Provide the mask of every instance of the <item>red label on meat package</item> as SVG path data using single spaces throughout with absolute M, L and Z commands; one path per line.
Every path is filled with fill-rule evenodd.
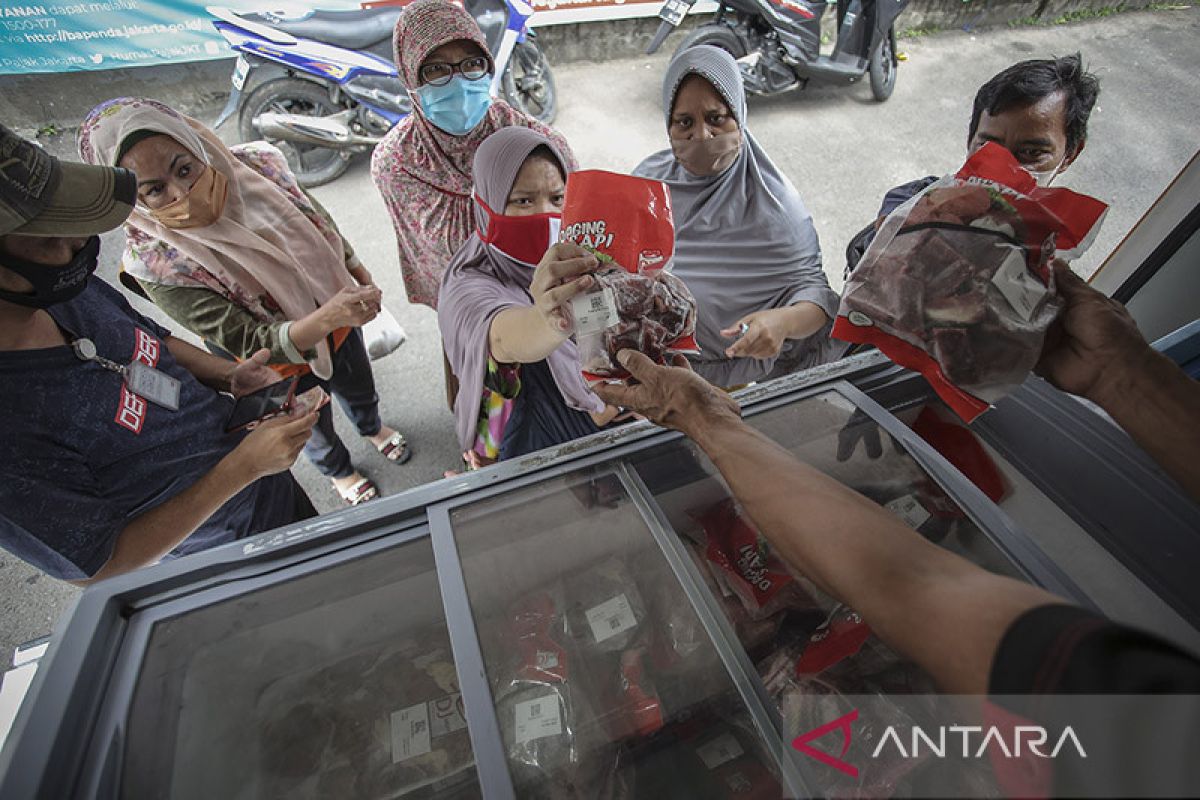
M 568 175 L 560 241 L 572 242 L 593 252 L 604 262 L 614 264 L 632 273 L 650 273 L 664 268 L 674 253 L 674 228 L 668 188 L 662 182 L 599 170 L 577 171 Z
M 731 585 L 740 595 L 751 600 L 758 608 L 762 608 L 786 586 L 795 581 L 774 555 L 765 550 L 758 533 L 739 513 L 733 501 L 727 500 L 710 509 L 698 518 L 707 535 L 707 558 L 722 569 Z

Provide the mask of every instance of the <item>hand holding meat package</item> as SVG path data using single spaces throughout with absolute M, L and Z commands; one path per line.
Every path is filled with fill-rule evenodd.
M 674 248 L 674 229 L 668 190 L 661 182 L 596 170 L 574 172 L 568 177 L 560 240 L 575 243 L 594 254 L 602 265 L 593 275 L 596 286 L 591 292 L 574 297 L 566 312 L 572 321 L 583 373 L 589 379 L 628 377 L 615 358 L 621 348 L 639 351 L 661 365 L 671 353 L 698 353 L 695 341 L 696 303 L 687 287 L 668 271 Z
M 1046 332 L 1061 310 L 1051 267 L 1052 259 L 1071 260 L 1083 253 L 1093 241 L 1108 207 L 1102 202 L 1063 188 L 1042 188 L 1005 148 L 990 142 L 971 155 L 957 174 L 942 178 L 889 215 L 847 283 L 832 334 L 843 341 L 874 344 L 899 365 L 921 372 L 946 403 L 968 423 L 1025 380 L 1040 356 Z

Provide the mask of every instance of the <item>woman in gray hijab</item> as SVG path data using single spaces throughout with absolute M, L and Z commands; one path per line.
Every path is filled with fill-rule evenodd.
M 595 280 L 586 274 L 599 265 L 595 257 L 572 243 L 556 244 L 565 190 L 566 160 L 550 139 L 537 131 L 522 127 L 506 127 L 488 137 L 476 152 L 473 166 L 475 231 L 452 259 L 443 278 L 438 299 L 438 320 L 450 364 L 461 385 L 454 406 L 458 438 L 468 464 L 476 467 L 589 435 L 616 416 L 583 382 L 577 351 L 560 308 L 576 294 L 590 288 Z
M 842 349 L 828 337 L 840 298 L 830 288 L 822 267 L 820 248 L 812 219 L 793 184 L 777 168 L 746 128 L 746 101 L 739 67 L 731 55 L 718 47 L 702 45 L 678 53 L 668 67 L 663 94 L 670 147 L 645 159 L 633 174 L 666 182 L 670 190 L 676 227 L 674 273 L 686 283 L 698 302 L 697 339 L 702 352 L 691 360 L 695 370 L 712 383 L 727 388 L 775 377 L 829 361 Z

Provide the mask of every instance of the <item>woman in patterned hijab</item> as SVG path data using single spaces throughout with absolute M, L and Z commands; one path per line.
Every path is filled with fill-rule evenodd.
M 461 7 L 447 0 L 418 0 L 407 7 L 397 22 L 394 35 L 394 53 L 401 80 L 413 96 L 413 113 L 395 127 L 374 150 L 371 173 L 391 216 L 399 246 L 399 260 L 409 300 L 436 309 L 441 276 L 453 256 L 474 231 L 471 166 L 478 146 L 491 134 L 504 127 L 521 126 L 533 129 L 549 137 L 572 170 L 576 165 L 565 138 L 501 100 L 491 100 L 481 118 L 467 132 L 452 133 L 431 122 L 429 108 L 435 104 L 426 94 L 440 88 L 429 83 L 433 65 L 454 65 L 449 88 L 477 82 L 472 91 L 490 83 L 495 67 L 482 32 L 471 16 Z M 473 57 L 486 58 L 487 73 L 468 81 L 468 66 L 463 60 Z

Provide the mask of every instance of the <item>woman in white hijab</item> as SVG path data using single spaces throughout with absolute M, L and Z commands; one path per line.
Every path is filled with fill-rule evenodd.
M 668 67 L 663 94 L 670 148 L 646 158 L 633 174 L 666 182 L 670 190 L 676 226 L 675 274 L 686 282 L 698 302 L 697 339 L 702 352 L 691 361 L 694 369 L 711 383 L 729 388 L 778 376 L 833 360 L 842 349 L 828 335 L 839 302 L 824 274 L 816 231 L 796 189 L 771 161 L 746 128 L 746 104 L 740 70 L 732 56 L 720 48 L 702 45 L 679 52 Z

